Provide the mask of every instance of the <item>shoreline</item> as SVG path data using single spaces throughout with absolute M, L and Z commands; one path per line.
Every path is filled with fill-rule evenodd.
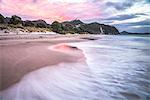
M 66 44 L 67 43 L 78 42 L 85 42 L 90 40 L 91 39 L 96 39 L 96 37 L 87 36 L 86 34 L 86 38 L 84 34 L 84 36 L 78 35 L 80 36 L 71 36 L 73 37 L 67 36 L 58 36 L 58 37 L 54 35 L 54 37 L 50 37 L 47 39 L 25 39 L 5 40 L 1 40 L 0 43 L 1 54 L 0 57 L 1 64 L 0 69 L 2 71 L 0 76 L 1 80 L 0 86 L 0 91 L 4 90 L 10 87 L 16 83 L 20 81 L 23 76 L 33 71 L 34 71 L 44 67 L 42 66 L 48 66 L 55 65 L 62 62 L 76 62 L 80 59 L 78 58 L 84 58 L 81 60 L 85 60 L 85 58 L 83 52 L 79 49 L 75 47 L 72 47 Z M 54 46 L 54 48 L 52 49 L 48 48 L 51 47 Z M 84 38 L 86 39 L 81 39 Z
M 93 39 L 98 39 L 98 37 L 99 35 L 92 34 L 94 35 L 90 34 L 66 34 L 68 35 L 60 34 L 34 34 L 30 33 L 32 34 L 14 34 L 0 35 L 0 43 L 1 41 L 10 40 L 21 40 L 26 39 L 24 40 L 37 39 L 47 39 L 60 38 L 65 37 L 69 38 L 73 38 L 78 39 L 76 38 L 82 39 L 86 39 L 84 40 L 92 38 Z

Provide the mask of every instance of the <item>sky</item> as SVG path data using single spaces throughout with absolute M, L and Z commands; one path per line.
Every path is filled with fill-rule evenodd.
M 5 16 L 9 16 L 16 15 L 20 16 L 23 20 L 35 20 L 42 19 L 46 21 L 47 23 L 51 23 L 56 20 L 61 22 L 69 20 L 79 19 L 87 23 L 94 22 L 98 22 L 104 24 L 112 25 L 116 27 L 119 31 L 138 32 L 150 32 L 150 0 L 0 0 L 0 13 Z

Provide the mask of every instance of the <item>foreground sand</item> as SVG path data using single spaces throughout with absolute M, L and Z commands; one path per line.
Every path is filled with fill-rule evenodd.
M 79 36 L 74 37 L 62 36 L 56 36 L 46 39 L 23 39 L 19 40 L 15 39 L 11 40 L 1 40 L 0 43 L 0 48 L 1 52 L 0 57 L 0 90 L 3 90 L 11 86 L 16 83 L 26 74 L 30 72 L 46 66 L 57 64 L 61 62 L 74 62 L 84 58 L 82 51 L 75 47 L 71 47 L 63 43 L 74 42 L 78 42 L 87 41 L 87 38 L 93 38 L 90 36 L 91 37 Z M 81 39 L 81 37 L 83 38 L 85 39 Z

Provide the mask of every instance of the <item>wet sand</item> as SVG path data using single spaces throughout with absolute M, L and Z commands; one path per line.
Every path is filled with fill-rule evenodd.
M 64 43 L 73 42 L 81 42 L 86 40 L 84 39 L 77 38 L 63 37 L 63 38 L 47 39 L 39 39 L 31 40 L 33 39 L 27 40 L 6 40 L 0 41 L 0 65 L 0 90 L 3 90 L 8 88 L 9 87 L 10 87 L 21 80 L 22 77 L 28 73 L 43 67 L 46 66 L 54 65 L 63 62 L 75 62 L 81 60 L 82 60 L 85 58 L 81 50 L 77 49 L 79 48 L 69 46 Z

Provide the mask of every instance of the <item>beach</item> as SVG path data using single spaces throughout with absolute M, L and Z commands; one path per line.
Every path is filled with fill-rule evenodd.
M 0 100 L 150 100 L 150 23 L 150 10 L 150 0 L 0 0 Z
M 33 36 L 24 35 L 25 38 L 18 38 L 19 36 L 17 35 L 0 41 L 0 47 L 1 53 L 0 57 L 1 65 L 0 64 L 1 76 L 1 86 L 0 90 L 1 90 L 5 89 L 18 82 L 22 77 L 28 73 L 43 67 L 44 66 L 48 66 L 57 64 L 63 62 L 73 62 L 77 61 L 81 56 L 81 58 L 84 56 L 80 50 L 74 47 L 75 48 L 72 48 L 66 45 L 65 43 L 74 42 L 83 42 L 88 40 L 86 39 L 82 39 L 83 37 L 85 38 L 85 36 L 80 35 L 81 36 L 75 36 L 69 37 L 71 36 L 52 35 L 46 38 L 40 39 L 41 38 L 31 39 Z M 52 47 L 54 48 L 52 50 L 51 46 Z M 89 37 L 88 35 L 86 38 Z M 45 37 L 45 36 L 46 35 L 42 36 Z M 52 46 L 54 46 L 55 44 L 55 47 Z
M 149 70 L 150 48 L 148 48 L 148 44 L 150 40 L 148 36 L 138 36 L 120 35 L 116 36 L 96 35 L 95 36 L 91 35 L 51 35 L 46 38 L 39 38 L 35 39 L 27 38 L 17 38 L 11 39 L 1 40 L 1 53 L 0 58 L 1 64 L 0 68 L 1 74 L 1 87 L 0 96 L 2 100 L 78 100 L 82 99 L 93 100 L 101 100 L 99 99 L 108 100 L 149 100 L 149 86 L 150 80 Z M 27 35 L 22 37 L 28 37 Z

